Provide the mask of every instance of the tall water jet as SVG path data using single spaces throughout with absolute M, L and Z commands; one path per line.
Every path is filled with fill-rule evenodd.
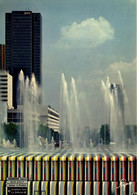
M 82 140 L 81 131 L 82 131 L 80 121 L 80 114 L 79 105 L 77 92 L 76 85 L 74 78 L 72 76 L 71 81 L 71 90 L 70 103 L 71 111 L 72 121 L 73 127 L 73 131 L 71 135 L 71 137 L 73 137 L 72 143 L 74 147 L 78 146 L 76 144 L 76 140 L 77 142 L 78 138 L 81 138 Z
M 20 109 L 19 117 L 20 123 L 19 128 L 20 134 L 19 132 L 20 136 L 19 138 L 20 140 L 19 139 L 20 147 L 22 147 L 22 140 L 23 136 L 22 125 L 21 120 L 22 122 L 22 112 L 21 105 L 24 105 L 24 91 L 25 93 L 24 89 L 25 90 L 24 86 L 25 88 L 24 83 L 24 74 L 22 70 L 21 70 L 19 75 L 18 78 L 19 82 L 18 83 L 18 90 L 17 88 L 18 92 L 18 105 L 20 105 L 19 109 Z
M 75 79 L 72 76 L 71 81 L 70 90 L 68 90 L 68 85 L 66 80 L 64 74 L 62 74 L 61 79 L 61 106 L 60 113 L 61 118 L 60 119 L 61 123 L 61 127 L 63 130 L 65 135 L 65 139 L 67 142 L 68 140 L 71 145 L 73 149 L 75 149 L 79 147 L 82 147 L 84 141 L 82 133 L 82 127 L 80 115 L 80 111 L 79 106 L 80 108 L 79 102 L 78 93 Z
M 101 81 L 102 87 L 104 93 L 104 97 L 107 108 L 107 110 L 109 117 L 110 135 L 111 141 L 114 141 L 117 145 L 117 146 L 121 147 L 121 136 L 123 139 L 125 143 L 125 138 L 124 127 L 125 123 L 124 110 L 124 95 L 122 85 L 116 84 L 114 83 L 110 84 L 109 79 L 108 77 L 105 85 L 104 81 Z
M 37 143 L 37 133 L 39 124 L 38 122 L 39 120 L 38 115 L 39 117 L 38 112 L 39 96 L 38 87 L 34 74 L 32 74 L 32 77 L 30 81 L 28 77 L 27 76 L 25 80 L 22 70 L 19 75 L 19 85 L 20 95 L 19 100 L 21 107 L 22 105 L 23 118 L 24 122 L 23 124 L 23 128 L 24 136 L 23 134 L 24 140 L 24 147 L 28 147 L 31 151 Z
M 61 127 L 63 130 L 63 134 L 65 142 L 66 141 L 70 140 L 70 131 L 73 131 L 72 128 L 71 113 L 70 104 L 68 90 L 68 86 L 64 75 L 62 72 L 61 79 L 61 95 L 60 100 L 61 98 L 60 109 L 60 113 Z

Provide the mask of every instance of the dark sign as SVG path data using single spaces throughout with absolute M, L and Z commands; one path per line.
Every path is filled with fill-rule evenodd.
M 19 195 L 27 195 L 27 179 L 25 178 L 8 178 L 6 183 L 6 187 L 7 195 L 16 195 L 14 194 Z
M 13 195 L 15 194 L 18 195 L 16 194 L 21 195 L 27 195 L 27 187 L 8 187 L 7 190 L 7 194 L 9 195 Z

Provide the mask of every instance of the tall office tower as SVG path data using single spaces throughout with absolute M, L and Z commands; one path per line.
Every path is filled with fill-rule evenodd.
M 6 70 L 6 63 L 5 50 L 5 46 L 6 45 L 0 44 L 0 70 Z
M 33 72 L 34 73 L 38 84 L 41 85 L 41 14 L 39 13 L 33 13 L 30 11 L 14 11 L 11 13 L 6 13 L 6 68 L 13 77 L 13 101 L 14 107 L 17 107 L 17 102 L 18 104 L 17 97 L 18 76 L 21 69 L 23 70 L 25 76 L 28 76 L 30 79 Z

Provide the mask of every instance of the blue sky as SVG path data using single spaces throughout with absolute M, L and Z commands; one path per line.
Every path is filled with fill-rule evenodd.
M 86 94 L 88 103 L 91 111 L 91 117 L 93 121 L 93 126 L 97 125 L 98 121 L 103 122 L 102 114 L 95 117 L 100 110 L 103 100 L 99 97 L 101 96 L 100 83 L 101 80 L 105 80 L 108 75 L 112 82 L 118 82 L 117 69 L 121 71 L 122 76 L 125 83 L 127 93 L 129 100 L 129 104 L 131 115 L 131 123 L 135 123 L 135 95 L 136 77 L 135 73 L 136 43 L 136 5 L 135 0 L 117 0 L 113 1 L 107 0 L 28 0 L 0 0 L 0 43 L 5 43 L 5 13 L 17 10 L 30 10 L 33 12 L 40 12 L 42 15 L 42 62 L 43 98 L 44 104 L 49 104 L 56 109 L 59 110 L 59 106 L 61 77 L 61 73 L 64 72 L 68 83 L 70 83 L 70 79 L 72 76 L 77 80 L 81 80 L 82 83 L 79 87 L 79 93 Z

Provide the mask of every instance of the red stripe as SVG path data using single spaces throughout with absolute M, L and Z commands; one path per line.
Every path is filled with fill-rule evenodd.
M 122 172 L 120 169 L 120 181 L 122 178 L 123 172 L 123 165 L 121 160 L 120 164 L 121 166 L 120 167 L 122 170 Z
M 98 180 L 100 180 L 100 161 L 98 161 Z
M 46 162 L 44 162 L 44 180 L 46 180 L 46 170 L 45 172 L 46 166 Z
M 98 193 L 99 191 L 98 195 L 100 195 L 101 191 L 100 190 L 100 182 L 98 182 Z
M 107 182 L 109 179 L 109 161 L 107 161 Z
M 63 171 L 63 162 L 61 160 L 61 168 Z M 61 173 L 61 181 L 63 181 L 63 173 Z
M 80 163 L 81 162 L 77 161 L 78 165 L 77 169 L 78 175 L 78 182 L 80 179 Z M 79 173 L 78 171 L 79 169 Z
M 12 166 L 12 161 L 10 161 L 10 169 Z
M 115 164 L 115 181 L 119 180 L 118 179 L 118 173 L 117 175 L 118 171 L 118 161 L 116 161 Z
M 88 161 L 86 161 L 86 181 L 88 181 L 88 175 L 87 171 L 89 167 L 88 166 Z
M 72 172 L 71 167 L 71 160 L 69 163 L 69 181 L 71 181 L 71 170 Z
M 83 178 L 83 161 L 81 161 L 81 181 Z
M 89 170 L 90 168 L 89 173 L 89 180 L 93 179 L 92 178 L 92 175 L 91 174 L 92 170 L 90 169 L 92 169 L 91 160 L 89 163 Z
M 133 176 L 132 181 L 135 181 L 135 160 L 133 163 L 133 168 L 132 172 Z
M 95 166 L 95 170 L 94 169 L 95 174 L 95 182 L 97 179 L 97 162 L 96 161 L 94 162 Z M 96 173 L 95 171 L 96 170 Z
M 116 182 L 116 195 L 118 195 L 118 192 L 119 182 Z
M 1 168 L 3 168 L 3 170 L 1 174 L 1 180 L 3 180 L 3 174 L 4 170 L 3 165 L 3 161 L 1 161 Z
M 136 182 L 134 182 L 134 192 L 136 192 Z
M 129 161 L 129 181 L 131 181 L 131 174 L 132 172 L 131 167 L 131 161 Z M 131 172 L 130 172 L 130 171 L 131 171 Z
M 38 170 L 38 162 L 36 160 L 36 180 L 38 180 L 38 175 L 37 170 L 38 172 L 37 168 Z
M 126 161 L 124 161 L 124 178 L 126 181 Z
M 29 169 L 29 161 L 27 161 L 27 166 Z
M 107 195 L 111 195 L 109 193 L 109 182 L 107 182 Z
M 52 176 L 53 178 L 52 178 L 54 182 L 54 172 L 55 172 L 54 165 L 54 161 L 52 163 L 53 169 Z
M 104 168 L 106 172 L 105 165 L 105 160 L 103 163 L 103 181 L 105 181 L 105 175 Z
M 112 174 L 112 169 L 114 171 L 114 161 L 111 161 L 111 169 L 112 181 L 114 181 L 114 172 Z

